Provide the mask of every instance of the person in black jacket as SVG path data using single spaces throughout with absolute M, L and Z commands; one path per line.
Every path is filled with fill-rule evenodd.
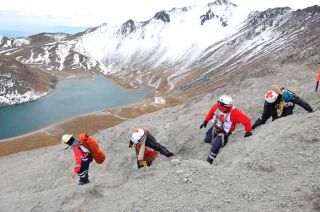
M 254 129 L 259 126 L 263 124 L 271 117 L 272 117 L 272 121 L 273 121 L 278 118 L 283 117 L 290 115 L 292 115 L 296 104 L 302 107 L 307 111 L 309 112 L 313 112 L 313 110 L 311 106 L 305 101 L 293 92 L 287 89 L 283 88 L 280 89 L 277 85 L 272 85 L 270 90 L 265 93 L 265 100 L 263 112 L 261 116 L 256 120 L 252 127 L 252 129 Z M 278 115 L 277 110 L 281 110 L 281 114 L 279 117 Z
M 147 130 L 139 128 L 135 128 L 132 133 L 132 135 L 129 144 L 129 148 L 134 147 L 137 158 L 137 161 L 138 169 L 144 167 L 151 166 L 152 162 L 154 161 L 158 154 L 158 152 L 163 155 L 167 157 L 171 157 L 175 155 L 174 154 L 170 152 L 167 148 L 158 143 L 154 136 Z

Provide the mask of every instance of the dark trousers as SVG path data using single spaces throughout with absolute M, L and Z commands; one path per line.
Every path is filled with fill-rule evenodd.
M 212 145 L 209 153 L 207 159 L 207 161 L 211 164 L 216 157 L 219 152 L 220 148 L 224 146 L 228 141 L 228 135 L 227 135 L 224 133 L 218 133 L 214 131 L 212 126 L 207 132 L 205 137 L 204 140 L 205 143 L 211 143 Z
M 82 158 L 81 165 L 81 167 L 78 173 L 79 178 L 79 182 L 88 182 L 89 180 L 88 169 L 89 171 L 89 165 L 92 161 L 93 158 L 92 157 L 90 153 L 86 158 Z
M 272 104 L 265 103 L 264 105 L 264 109 L 262 114 L 261 117 L 258 118 L 252 126 L 252 129 L 254 129 L 259 126 L 266 123 L 266 122 L 271 116 L 273 122 L 277 117 L 278 119 L 277 111 Z M 280 117 L 285 117 L 293 114 L 293 112 L 295 105 L 287 107 L 286 108 L 285 106 L 282 112 Z
M 293 114 L 294 104 L 293 106 L 285 107 L 282 112 L 281 114 L 281 118 L 282 117 L 288 116 Z

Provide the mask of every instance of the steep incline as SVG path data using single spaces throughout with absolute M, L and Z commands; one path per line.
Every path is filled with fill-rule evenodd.
M 320 161 L 319 116 L 320 94 L 314 92 L 314 81 L 316 74 L 315 68 L 293 64 L 289 66 L 272 66 L 234 77 L 232 83 L 218 89 L 214 93 L 202 95 L 185 104 L 142 116 L 101 132 L 95 136 L 107 154 L 107 162 L 102 165 L 93 164 L 90 168 L 91 184 L 79 187 L 71 178 L 73 159 L 72 152 L 66 151 L 60 146 L 46 148 L 15 154 L 0 158 L 0 166 L 7 171 L 1 172 L 0 191 L 0 211 L 73 211 L 77 210 L 92 211 L 258 211 L 319 211 L 320 186 L 319 182 L 320 172 L 318 165 Z M 294 115 L 271 122 L 256 129 L 251 137 L 243 138 L 244 131 L 240 125 L 219 154 L 212 167 L 205 160 L 210 146 L 202 142 L 205 131 L 198 129 L 205 115 L 211 106 L 221 94 L 228 93 L 234 98 L 234 104 L 255 120 L 262 112 L 264 92 L 273 82 L 291 89 L 307 101 L 317 110 L 313 113 L 308 113 L 297 106 Z M 183 162 L 179 165 L 173 165 L 167 158 L 160 156 L 150 169 L 137 170 L 134 153 L 127 147 L 131 130 L 137 126 L 149 128 L 159 141 L 175 153 Z

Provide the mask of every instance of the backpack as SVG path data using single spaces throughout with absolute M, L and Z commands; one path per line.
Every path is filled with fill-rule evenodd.
M 87 137 L 89 138 L 84 141 L 80 141 L 81 144 L 87 148 L 88 148 L 93 158 L 96 162 L 96 163 L 101 164 L 103 163 L 105 159 L 105 155 L 103 151 L 99 146 L 95 139 L 91 137 Z
M 294 96 L 293 92 L 290 91 L 286 89 L 284 90 L 283 91 L 283 101 L 286 102 L 290 102 L 294 101 Z

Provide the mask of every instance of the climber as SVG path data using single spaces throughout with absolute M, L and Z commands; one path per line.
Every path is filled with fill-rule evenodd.
M 224 95 L 219 98 L 218 102 L 213 105 L 204 120 L 200 127 L 200 129 L 207 126 L 208 122 L 212 119 L 213 125 L 207 132 L 204 141 L 207 143 L 213 143 L 208 156 L 207 160 L 211 165 L 219 152 L 220 148 L 227 144 L 229 135 L 235 130 L 236 124 L 241 123 L 245 128 L 245 133 L 244 137 L 248 137 L 252 135 L 251 128 L 251 120 L 247 115 L 243 113 L 237 108 L 233 106 L 231 96 Z
M 167 148 L 158 143 L 154 137 L 148 130 L 139 128 L 135 128 L 132 133 L 132 135 L 129 144 L 129 148 L 134 147 L 137 158 L 137 164 L 138 168 L 150 166 L 157 156 L 159 152 L 167 157 L 171 157 L 175 155 L 174 154 L 170 152 Z
M 289 90 L 284 88 L 280 88 L 276 85 L 272 85 L 270 89 L 265 94 L 265 99 L 263 112 L 261 116 L 256 120 L 252 127 L 252 129 L 254 129 L 259 126 L 263 124 L 271 117 L 272 117 L 272 121 L 273 121 L 278 118 L 283 117 L 293 114 L 293 110 L 296 104 L 302 107 L 307 111 L 309 112 L 313 112 L 313 110 L 311 106 L 305 101 L 293 92 Z M 278 110 L 282 111 L 280 117 L 278 115 L 277 109 Z
M 67 144 L 68 146 L 66 149 L 71 146 L 74 153 L 75 159 L 75 165 L 73 174 L 73 178 L 75 178 L 77 174 L 79 177 L 79 185 L 83 185 L 89 183 L 89 174 L 88 176 L 89 165 L 93 158 L 89 150 L 83 145 L 79 142 L 79 140 L 74 138 L 72 134 L 65 134 L 64 136 L 63 134 L 61 141 L 63 144 Z

